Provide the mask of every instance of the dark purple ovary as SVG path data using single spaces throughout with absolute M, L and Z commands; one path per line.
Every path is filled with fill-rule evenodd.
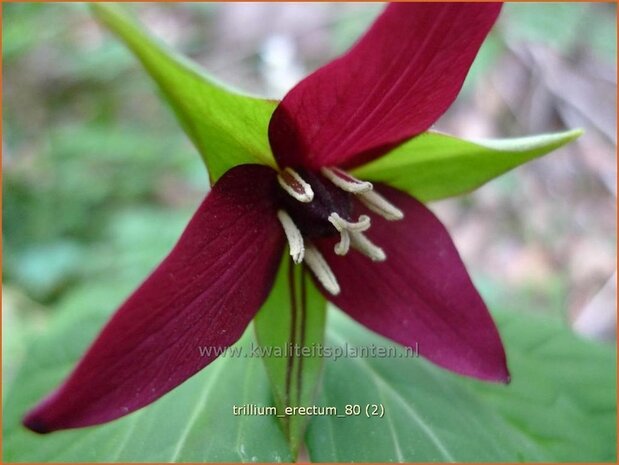
M 345 220 L 352 221 L 353 195 L 338 188 L 330 181 L 318 173 L 302 169 L 296 170 L 301 178 L 311 185 L 314 195 L 313 201 L 306 203 L 298 201 L 283 190 L 280 190 L 282 207 L 290 216 L 305 238 L 312 239 L 334 236 L 339 234 L 328 220 L 330 214 L 337 213 Z

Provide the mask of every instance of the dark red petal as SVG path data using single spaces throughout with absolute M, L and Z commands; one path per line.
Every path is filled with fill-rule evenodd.
M 457 95 L 480 46 L 498 16 L 501 3 L 396 3 L 388 6 L 371 28 L 351 50 L 307 77 L 288 93 L 273 114 L 269 128 L 271 147 L 280 166 L 305 167 L 314 169 L 324 166 L 354 167 L 378 156 L 392 146 L 426 130 L 445 112 Z
M 39 433 L 98 424 L 123 416 L 154 401 L 196 373 L 214 360 L 217 355 L 201 356 L 199 346 L 226 347 L 238 340 L 270 291 L 283 248 L 284 241 L 274 205 L 275 171 L 264 166 L 244 165 L 232 169 L 221 178 L 198 209 L 177 244 L 168 256 L 116 312 L 65 383 L 29 413 L 24 420 L 25 426 Z
M 333 241 L 322 243 L 321 248 L 341 287 L 341 293 L 335 297 L 325 294 L 333 303 L 370 329 L 405 346 L 418 347 L 420 355 L 441 366 L 455 372 L 485 380 L 508 382 L 509 378 L 503 346 L 499 334 L 484 303 L 473 285 L 454 245 L 447 231 L 437 218 L 422 204 L 406 194 L 380 185 L 378 190 L 405 213 L 402 221 L 389 222 L 372 214 L 372 225 L 367 234 L 373 242 L 383 248 L 387 256 L 386 262 L 376 263 L 354 251 L 343 257 L 335 255 L 332 250 Z

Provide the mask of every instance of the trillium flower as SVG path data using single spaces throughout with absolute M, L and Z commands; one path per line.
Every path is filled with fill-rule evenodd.
M 345 54 L 310 75 L 290 91 L 274 110 L 268 126 L 268 139 L 277 165 L 243 164 L 229 168 L 213 186 L 169 255 L 119 308 L 66 381 L 27 415 L 24 424 L 38 433 L 105 423 L 148 405 L 211 363 L 219 352 L 198 355 L 197 346 L 229 347 L 240 338 L 269 295 L 283 254 L 289 253 L 292 261 L 309 272 L 326 298 L 367 328 L 402 345 L 419 348 L 421 356 L 453 372 L 487 381 L 509 382 L 509 374 L 501 338 L 446 229 L 425 205 L 387 180 L 362 179 L 356 173 L 371 173 L 372 162 L 391 155 L 406 141 L 425 132 L 453 102 L 482 43 L 497 18 L 502 5 L 494 3 L 398 4 L 389 5 L 363 37 Z

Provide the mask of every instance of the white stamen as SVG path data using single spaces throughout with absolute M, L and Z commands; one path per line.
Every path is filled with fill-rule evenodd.
M 321 168 L 321 173 L 335 185 L 345 191 L 357 194 L 370 191 L 373 189 L 373 185 L 369 182 L 359 180 L 338 168 L 334 167 L 327 168 L 327 167 Z
M 311 244 L 305 249 L 305 257 L 304 261 L 319 281 L 327 291 L 333 295 L 338 295 L 340 292 L 340 287 L 331 269 L 320 252 Z
M 290 195 L 297 200 L 304 203 L 308 203 L 312 201 L 314 196 L 314 193 L 310 185 L 304 180 L 301 177 L 297 172 L 290 168 L 285 168 L 284 171 L 280 172 L 277 177 L 280 186 Z
M 386 259 L 386 255 L 382 248 L 378 247 L 367 238 L 363 233 L 359 232 L 351 232 L 351 243 L 352 247 L 365 255 L 374 261 L 383 261 Z
M 304 241 L 301 233 L 288 213 L 283 210 L 278 210 L 277 215 L 287 238 L 290 250 L 290 254 L 296 264 L 303 262 L 305 252 Z
M 328 219 L 338 231 L 345 231 L 343 230 L 362 232 L 367 230 L 370 228 L 371 222 L 370 217 L 366 215 L 361 215 L 356 222 L 350 222 L 344 219 L 338 214 L 338 213 L 334 212 L 329 215 Z
M 403 212 L 378 193 L 374 191 L 371 191 L 359 194 L 359 198 L 367 208 L 380 215 L 390 221 L 401 220 L 404 216 Z
M 343 256 L 347 254 L 349 250 L 350 246 L 350 235 L 347 230 L 340 231 L 340 240 L 334 247 L 334 252 L 338 255 Z

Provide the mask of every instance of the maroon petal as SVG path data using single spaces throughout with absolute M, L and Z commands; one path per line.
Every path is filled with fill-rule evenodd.
M 333 240 L 321 244 L 321 249 L 339 282 L 342 292 L 336 297 L 325 294 L 333 303 L 370 329 L 405 346 L 418 348 L 420 355 L 441 366 L 455 372 L 485 380 L 508 382 L 509 378 L 503 346 L 497 330 L 485 305 L 472 283 L 461 259 L 447 231 L 437 218 L 422 204 L 406 194 L 391 188 L 379 186 L 380 192 L 404 212 L 404 220 L 390 222 L 364 211 L 372 216 L 372 225 L 366 235 L 386 252 L 387 258 L 385 262 L 374 262 L 354 251 L 343 257 L 335 255 L 332 250 Z
M 288 93 L 273 114 L 269 128 L 270 142 L 279 166 L 304 167 L 315 169 L 325 166 L 353 167 L 379 156 L 392 146 L 426 130 L 445 112 L 457 95 L 480 46 L 498 16 L 501 3 L 396 3 L 389 6 L 357 44 L 344 55 L 311 74 Z
M 116 312 L 65 383 L 29 413 L 24 420 L 25 426 L 39 433 L 98 424 L 123 416 L 154 401 L 212 362 L 218 355 L 201 356 L 200 347 L 226 347 L 238 340 L 270 291 L 283 248 L 284 241 L 274 205 L 275 172 L 271 168 L 255 165 L 244 165 L 231 170 L 218 181 L 195 214 L 177 244 L 168 256 Z

